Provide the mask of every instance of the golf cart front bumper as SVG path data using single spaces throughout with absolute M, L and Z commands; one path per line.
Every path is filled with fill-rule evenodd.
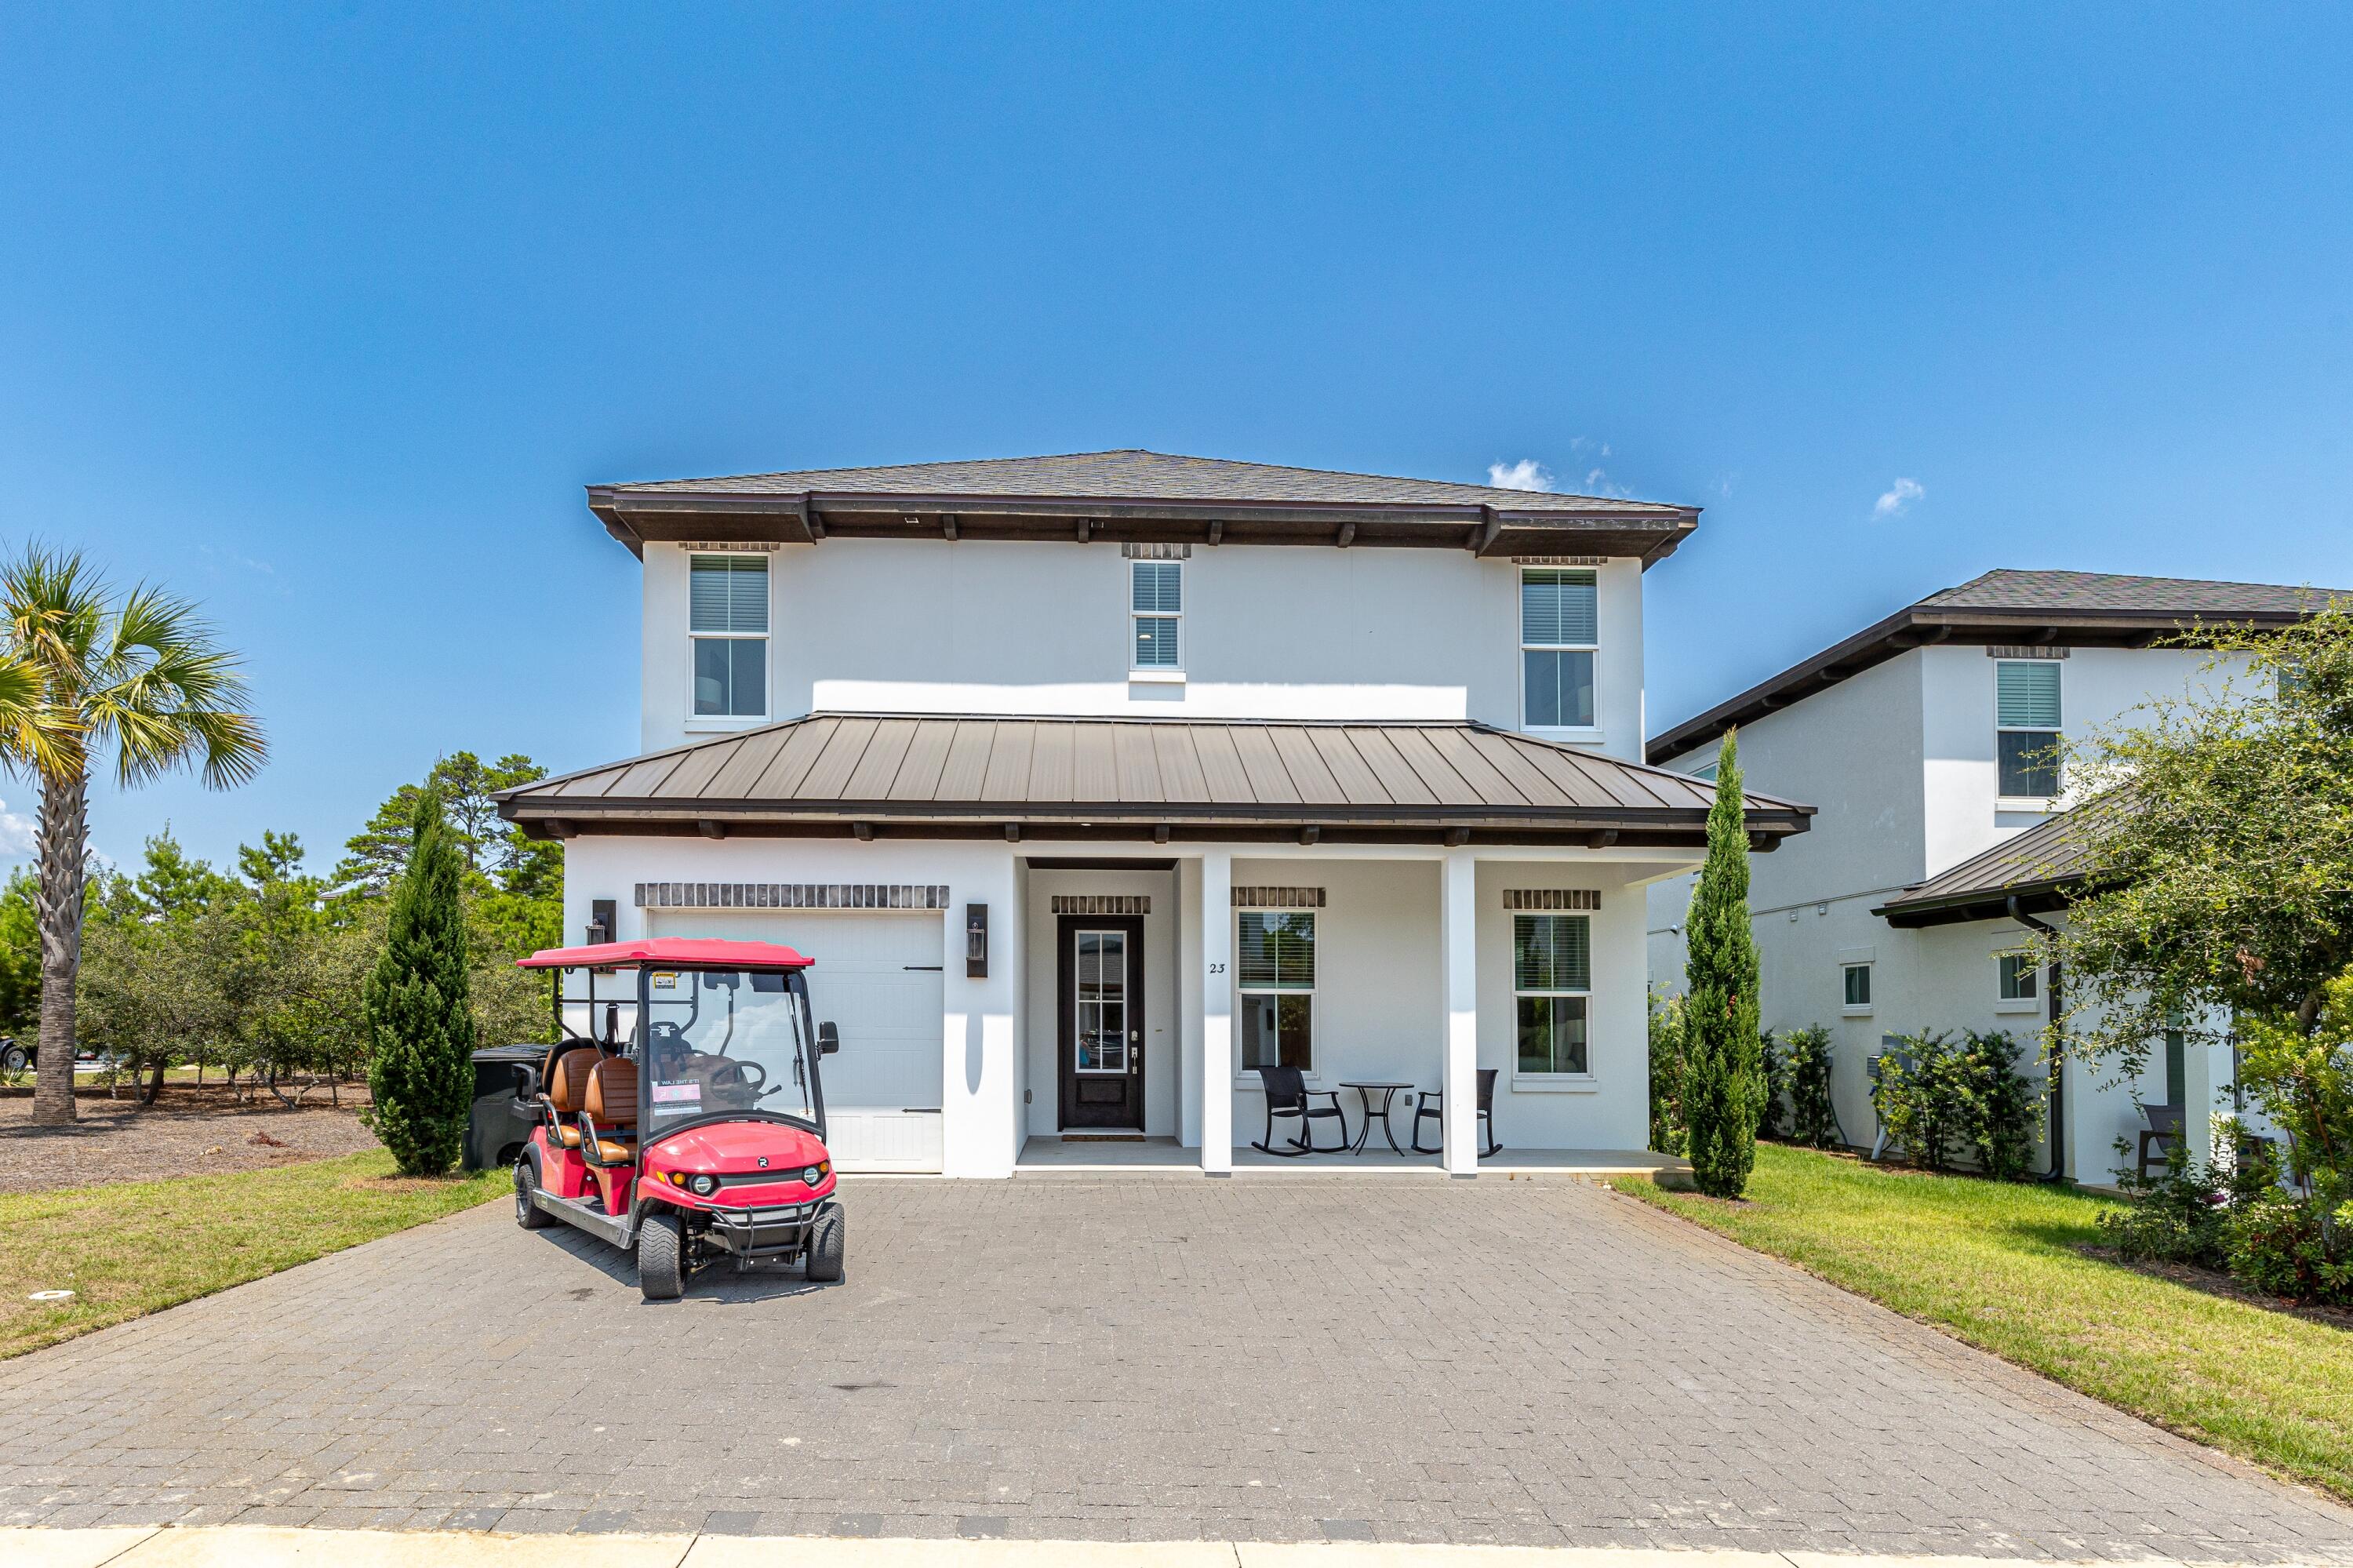
M 745 1210 L 711 1209 L 704 1238 L 712 1245 L 742 1259 L 797 1255 L 805 1249 L 809 1227 L 821 1208 L 815 1201 L 800 1204 L 767 1206 Z

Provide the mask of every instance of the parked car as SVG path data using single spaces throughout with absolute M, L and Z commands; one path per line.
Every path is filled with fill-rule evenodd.
M 13 1036 L 0 1036 L 0 1073 L 13 1075 L 29 1070 L 37 1065 L 37 1051 L 35 1044 L 19 1044 Z

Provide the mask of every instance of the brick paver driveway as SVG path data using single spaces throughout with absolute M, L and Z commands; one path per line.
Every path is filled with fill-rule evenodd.
M 1178 1181 L 860 1183 L 850 1192 L 850 1280 L 817 1290 L 788 1276 L 704 1276 L 684 1303 L 642 1305 L 627 1262 L 567 1230 L 526 1234 L 492 1206 L 0 1366 L 0 1523 L 200 1521 L 1137 1538 L 1339 1538 L 2353 1562 L 2353 1516 L 1602 1189 L 1559 1182 Z

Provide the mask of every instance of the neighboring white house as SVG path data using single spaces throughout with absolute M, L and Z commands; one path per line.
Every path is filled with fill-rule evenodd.
M 1125 451 L 594 487 L 590 508 L 643 563 L 643 757 L 510 791 L 501 809 L 531 833 L 566 841 L 566 936 L 711 935 L 784 940 L 814 957 L 813 998 L 844 1039 L 824 1071 L 834 1150 L 846 1167 L 1008 1175 L 1029 1140 L 1139 1133 L 1223 1172 L 1264 1125 L 1256 1065 L 1297 1065 L 1318 1088 L 1361 1077 L 1406 1083 L 1394 1117 L 1402 1141 L 1417 1095 L 1443 1089 L 1445 1168 L 1472 1172 L 1477 1069 L 1496 1070 L 1495 1133 L 1514 1150 L 1642 1150 L 1647 1143 L 1644 886 L 1697 863 L 1709 788 L 1643 765 L 1642 573 L 1695 527 L 1694 509 Z M 1757 848 L 1804 831 L 1810 808 L 1756 796 L 1749 810 Z
M 1879 1130 L 1870 1097 L 1870 1061 L 1891 1037 L 1931 1030 L 2008 1031 L 2027 1049 L 2026 1072 L 2052 1004 L 2052 978 L 2020 959 L 2034 921 L 2061 922 L 2071 886 L 2056 743 L 2116 721 L 2152 696 L 2189 692 L 2211 656 L 2194 647 L 2150 646 L 2207 623 L 2287 624 L 2327 597 L 2303 588 L 2057 571 L 1997 570 L 1923 600 L 1656 737 L 1647 750 L 1652 763 L 1712 775 L 1718 738 L 1736 725 L 1745 783 L 1818 803 L 1816 830 L 1754 866 L 1750 905 L 1763 967 L 1764 1024 L 1779 1032 L 1821 1022 L 1835 1039 L 1834 1099 L 1847 1142 L 1868 1149 Z M 2137 1148 L 2144 1105 L 2184 1107 L 2192 1150 L 2207 1150 L 2211 1117 L 2230 1107 L 2233 1074 L 2228 1046 L 2187 1049 L 2179 1038 L 2153 1044 L 2147 1068 L 2132 1082 L 2100 1063 L 2068 1064 L 2058 1086 L 2058 1170 L 2083 1181 L 2112 1181 L 2119 1137 Z M 1662 990 L 1680 991 L 1689 876 L 1651 889 L 1651 967 Z

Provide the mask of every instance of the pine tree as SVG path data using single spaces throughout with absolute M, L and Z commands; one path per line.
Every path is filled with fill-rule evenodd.
M 365 985 L 364 1001 L 371 1039 L 372 1126 L 405 1175 L 438 1175 L 459 1163 L 468 1120 L 474 1033 L 470 1009 L 468 943 L 461 895 L 465 860 L 443 815 L 438 793 L 427 790 L 417 799 L 410 821 L 412 850 L 392 895 L 384 948 Z
M 1735 735 L 1727 730 L 1721 745 L 1714 801 L 1708 821 L 1707 851 L 1687 917 L 1684 1115 L 1695 1184 L 1702 1192 L 1725 1199 L 1742 1195 L 1754 1165 L 1756 1131 L 1764 1097 L 1758 999 L 1759 965 L 1748 909 L 1748 842 Z

